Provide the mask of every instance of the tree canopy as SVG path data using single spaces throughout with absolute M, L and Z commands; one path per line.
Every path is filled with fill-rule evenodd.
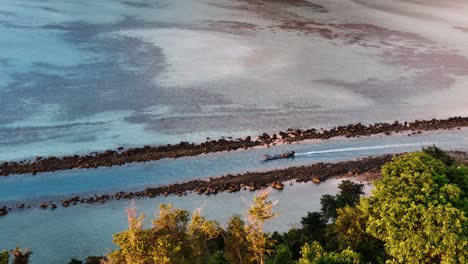
M 121 248 L 109 254 L 109 264 L 123 264 L 121 263 L 144 264 L 158 263 L 163 264 L 206 263 L 209 258 L 206 249 L 207 241 L 216 238 L 220 233 L 220 228 L 216 222 L 208 220 L 201 216 L 199 211 L 194 212 L 191 219 L 188 211 L 179 209 L 173 209 L 171 205 L 160 204 L 159 213 L 153 221 L 153 227 L 144 229 L 143 224 L 144 214 L 136 218 L 130 217 L 129 229 L 123 232 L 114 235 L 114 243 Z
M 337 209 L 346 206 L 352 206 L 356 205 L 359 201 L 361 195 L 364 194 L 363 190 L 364 184 L 359 184 L 349 180 L 344 180 L 338 185 L 339 193 L 334 196 L 328 194 L 322 195 L 321 200 L 321 209 L 322 217 L 326 222 L 335 220 L 337 216 Z
M 373 236 L 384 241 L 386 251 L 391 257 L 391 261 L 399 263 L 466 263 L 467 249 L 467 223 L 466 212 L 463 211 L 465 194 L 466 190 L 462 190 L 448 175 L 458 175 L 455 168 L 447 168 L 443 162 L 423 152 L 417 152 L 400 156 L 382 168 L 383 179 L 377 182 L 371 196 L 362 200 L 361 207 L 368 218 L 366 231 Z M 468 177 L 468 174 L 464 174 L 464 178 Z
M 249 207 L 244 217 L 233 216 L 224 228 L 215 221 L 209 220 L 201 215 L 201 208 L 191 214 L 185 210 L 176 209 L 169 205 L 161 205 L 149 228 L 144 226 L 144 215 L 137 217 L 135 207 L 128 209 L 129 229 L 114 235 L 114 242 L 119 248 L 108 255 L 106 264 L 190 264 L 347 264 L 372 263 L 466 263 L 468 251 L 468 196 L 468 168 L 455 161 L 450 155 L 435 147 L 429 147 L 417 152 L 400 155 L 382 167 L 382 179 L 377 181 L 370 197 L 362 198 L 363 185 L 347 180 L 341 182 L 338 187 L 340 192 L 335 195 L 323 195 L 320 201 L 322 206 L 321 211 L 308 213 L 301 221 L 301 227 L 294 228 L 285 233 L 264 233 L 264 224 L 276 216 L 273 208 L 276 202 L 270 201 L 268 192 L 262 192 L 252 201 L 244 201 Z M 27 250 L 17 249 L 0 253 L 0 264 L 8 264 L 9 253 L 14 257 L 13 263 L 27 263 L 31 253 Z M 101 262 L 101 257 L 86 260 L 87 264 Z M 73 259 L 71 263 L 82 263 Z
M 311 244 L 307 243 L 304 246 L 301 251 L 301 257 L 298 262 L 298 264 L 357 264 L 361 263 L 360 256 L 359 254 L 349 249 L 346 249 L 340 252 L 326 252 L 319 243 L 315 241 Z

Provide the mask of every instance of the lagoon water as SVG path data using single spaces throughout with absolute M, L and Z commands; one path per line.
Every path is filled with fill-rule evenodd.
M 43 201 L 58 200 L 67 196 L 81 195 L 92 196 L 96 194 L 107 194 L 122 191 L 144 190 L 145 188 L 192 180 L 231 174 L 238 174 L 249 171 L 264 171 L 294 166 L 308 165 L 320 162 L 334 162 L 390 153 L 400 153 L 410 151 L 419 150 L 424 146 L 436 144 L 441 148 L 453 150 L 468 150 L 468 129 L 443 132 L 433 132 L 409 137 L 405 134 L 396 135 L 388 137 L 376 136 L 365 138 L 341 138 L 323 141 L 302 142 L 298 144 L 276 146 L 268 148 L 260 148 L 238 151 L 207 154 L 199 156 L 174 159 L 166 159 L 144 163 L 128 164 L 121 167 L 115 167 L 92 169 L 78 169 L 32 175 L 23 175 L 0 178 L 0 201 L 11 203 L 18 201 L 35 199 Z M 261 155 L 268 153 L 280 153 L 293 150 L 297 153 L 294 159 L 263 162 Z
M 462 0 L 443 2 L 412 1 L 322 0 L 313 1 L 213 0 L 81 0 L 15 1 L 1 0 L 0 25 L 0 160 L 30 158 L 36 156 L 73 154 L 126 146 L 174 143 L 181 140 L 200 141 L 208 137 L 257 135 L 262 132 L 283 130 L 289 127 L 326 127 L 360 121 L 369 122 L 468 115 L 468 45 L 467 2 Z
M 60 199 L 62 194 L 89 194 L 119 190 L 141 189 L 147 187 L 198 178 L 250 171 L 266 170 L 285 167 L 311 164 L 317 162 L 331 162 L 387 153 L 397 153 L 415 150 L 435 143 L 446 149 L 468 151 L 468 136 L 467 129 L 445 132 L 433 132 L 409 137 L 405 135 L 396 135 L 388 137 L 376 136 L 365 138 L 337 139 L 321 142 L 303 142 L 299 144 L 276 146 L 275 147 L 209 154 L 196 157 L 160 160 L 143 164 L 130 164 L 125 166 L 90 170 L 77 170 L 40 174 L 33 176 L 25 175 L 0 178 L 0 200 L 13 206 L 24 201 L 39 203 L 47 198 L 51 200 Z M 123 230 L 127 227 L 125 210 L 130 204 L 130 200 L 108 201 L 104 204 L 80 204 L 67 208 L 59 208 L 53 211 L 36 208 L 24 211 L 10 212 L 6 217 L 0 218 L 0 248 L 13 248 L 16 244 L 33 249 L 32 263 L 65 263 L 72 257 L 83 258 L 89 255 L 98 255 L 107 253 L 112 247 L 112 234 Z M 271 199 L 279 199 L 278 211 L 283 214 L 267 225 L 268 231 L 285 231 L 292 227 L 297 226 L 301 218 L 311 211 L 320 210 L 320 196 L 324 194 L 333 194 L 337 192 L 337 186 L 340 180 L 332 179 L 317 185 L 310 182 L 301 184 L 295 183 L 291 187 L 287 182 L 284 191 L 272 191 Z M 179 208 L 183 208 L 191 211 L 204 205 L 203 215 L 223 223 L 234 214 L 240 214 L 247 209 L 240 198 L 251 199 L 256 192 L 243 191 L 236 193 L 223 193 L 213 196 L 191 194 L 181 197 L 174 196 L 136 199 L 137 207 L 149 217 L 153 215 L 159 203 L 170 203 Z M 296 158 L 282 161 L 264 162 L 259 161 L 259 155 L 266 152 L 275 152 L 293 149 L 298 153 Z M 366 191 L 368 194 L 371 186 L 366 184 Z
M 22 246 L 31 248 L 34 253 L 31 257 L 31 264 L 40 263 L 60 264 L 67 263 L 73 257 L 82 259 L 89 255 L 100 255 L 108 253 L 108 249 L 113 249 L 112 240 L 112 234 L 125 230 L 128 226 L 125 209 L 131 205 L 129 200 L 122 200 L 104 204 L 82 205 L 67 209 L 59 208 L 54 211 L 35 209 L 25 212 L 13 214 L 4 219 L 0 219 L 0 229 L 2 236 L 0 240 L 0 248 L 12 248 L 18 244 Z M 310 211 L 320 211 L 320 195 L 336 193 L 339 180 L 330 180 L 319 185 L 313 183 L 288 185 L 282 192 L 272 190 L 270 198 L 279 201 L 276 211 L 280 213 L 279 217 L 270 222 L 267 227 L 268 231 L 286 231 L 292 227 L 299 225 L 300 219 Z M 157 209 L 159 203 L 171 203 L 175 207 L 192 211 L 203 206 L 203 215 L 224 224 L 232 215 L 241 214 L 247 209 L 241 198 L 251 200 L 257 192 L 243 191 L 237 193 L 225 193 L 213 196 L 191 194 L 182 198 L 174 196 L 162 197 L 151 199 L 139 199 L 135 200 L 139 213 L 144 213 L 151 220 Z M 371 186 L 366 185 L 367 193 Z
M 0 161 L 26 159 L 42 156 L 77 154 L 126 147 L 175 143 L 181 140 L 195 142 L 226 136 L 238 137 L 294 128 L 329 127 L 356 122 L 364 123 L 437 118 L 468 114 L 468 2 L 464 0 L 440 1 L 406 0 L 296 0 L 292 1 L 236 0 L 0 0 Z M 321 161 L 336 161 L 386 153 L 395 153 L 418 149 L 423 145 L 436 144 L 448 149 L 468 150 L 467 129 L 456 131 L 433 132 L 411 137 L 405 135 L 334 140 L 213 154 L 92 170 L 75 170 L 35 175 L 12 176 L 0 179 L 0 202 L 13 204 L 23 200 L 59 199 L 65 195 L 139 189 L 192 179 L 309 164 Z M 105 253 L 111 246 L 111 234 L 124 229 L 126 225 L 124 210 L 129 201 L 113 201 L 102 205 L 83 205 L 54 211 L 34 209 L 23 212 L 13 212 L 0 220 L 0 248 L 10 248 L 17 244 L 33 249 L 32 263 L 66 263 L 70 258 Z M 332 180 L 319 185 L 297 184 L 280 192 L 273 191 L 273 198 L 280 200 L 279 211 L 288 211 L 270 224 L 269 230 L 286 230 L 309 211 L 318 210 L 320 194 L 336 192 L 337 181 Z M 204 214 L 223 222 L 229 216 L 244 209 L 239 196 L 251 197 L 253 193 L 242 192 L 208 197 L 195 195 L 137 200 L 138 208 L 150 215 L 159 202 L 167 202 L 192 210 L 207 201 Z M 258 161 L 259 154 L 290 149 L 301 153 L 294 160 L 266 163 Z

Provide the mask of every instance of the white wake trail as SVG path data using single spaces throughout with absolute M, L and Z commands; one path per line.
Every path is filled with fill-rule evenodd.
M 345 152 L 351 151 L 368 150 L 380 149 L 395 148 L 401 147 L 416 146 L 420 146 L 429 145 L 429 143 L 422 142 L 420 143 L 414 143 L 396 144 L 380 145 L 376 146 L 356 147 L 345 148 L 333 149 L 325 150 L 313 151 L 301 153 L 296 153 L 295 156 L 307 155 L 318 154 L 328 153 Z

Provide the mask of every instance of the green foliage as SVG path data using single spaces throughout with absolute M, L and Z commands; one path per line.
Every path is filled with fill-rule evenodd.
M 392 257 L 392 261 L 398 263 L 467 263 L 467 218 L 463 211 L 455 207 L 454 204 L 459 204 L 463 191 L 455 184 L 451 183 L 446 174 L 447 169 L 443 162 L 434 158 L 423 152 L 417 152 L 400 156 L 382 168 L 383 179 L 377 182 L 372 196 L 361 200 L 361 208 L 368 218 L 366 232 L 385 242 L 385 248 L 388 254 Z M 460 178 L 456 172 L 451 178 Z M 464 177 L 468 177 L 466 173 Z
M 252 263 L 253 256 L 249 249 L 250 245 L 249 241 L 247 239 L 247 233 L 245 229 L 245 222 L 238 215 L 233 217 L 229 220 L 227 229 L 225 233 L 225 246 L 224 250 L 226 254 L 226 258 L 230 264 L 248 264 Z
M 365 243 L 368 238 L 368 236 L 365 231 L 366 227 L 367 217 L 357 208 L 346 206 L 337 210 L 338 216 L 335 222 L 334 227 L 337 232 L 337 240 L 339 244 L 341 249 L 345 249 L 349 247 L 355 250 L 363 243 Z
M 463 211 L 466 217 L 468 214 L 468 167 L 462 166 L 458 167 L 454 166 L 446 167 L 445 173 L 450 183 L 455 185 L 460 188 L 459 198 L 452 202 L 453 206 Z
M 2 250 L 4 251 L 0 252 L 0 264 L 8 264 L 9 262 L 9 252 L 6 250 Z
M 328 222 L 335 219 L 337 215 L 336 210 L 338 207 L 335 197 L 335 196 L 326 194 L 328 195 L 322 195 L 320 200 L 321 206 L 321 210 L 323 218 L 326 222 Z
M 293 228 L 288 231 L 288 232 L 280 234 L 281 233 L 275 232 L 273 233 L 271 237 L 273 241 L 277 242 L 276 246 L 282 244 L 288 246 L 289 249 L 293 256 L 293 259 L 298 259 L 300 255 L 299 253 L 300 253 L 301 248 L 304 244 L 305 243 L 309 241 L 310 240 L 306 237 L 306 233 L 301 229 L 297 228 Z
M 250 250 L 253 254 L 256 262 L 261 264 L 265 264 L 265 255 L 271 253 L 271 249 L 270 251 L 269 248 L 272 244 L 272 242 L 269 238 L 263 231 L 263 224 L 277 215 L 272 210 L 275 203 L 269 200 L 268 201 L 269 193 L 267 192 L 262 192 L 259 196 L 255 197 L 253 203 L 247 202 L 250 208 L 247 211 L 247 216 L 248 222 L 245 227 L 247 235 L 247 240 L 250 244 Z
M 321 209 L 322 217 L 325 222 L 334 221 L 337 216 L 337 209 L 346 206 L 352 206 L 356 205 L 359 201 L 360 195 L 364 194 L 363 189 L 364 185 L 352 182 L 353 181 L 345 180 L 338 185 L 340 192 L 336 196 L 330 195 L 322 195 L 321 200 Z
M 197 210 L 191 217 L 187 211 L 174 209 L 169 205 L 161 205 L 158 216 L 153 220 L 153 228 L 142 228 L 143 216 L 130 220 L 129 230 L 115 235 L 114 242 L 121 248 L 109 254 L 109 263 L 124 264 L 128 263 L 145 264 L 155 263 L 168 264 L 208 263 L 217 264 L 276 264 L 283 263 L 314 264 L 337 263 L 465 263 L 467 252 L 468 223 L 466 217 L 468 205 L 468 168 L 452 166 L 442 152 L 435 148 L 424 151 L 432 153 L 419 152 L 400 156 L 382 168 L 383 179 L 376 184 L 373 196 L 359 200 L 363 192 L 363 185 L 344 180 L 339 186 L 340 192 L 336 195 L 324 195 L 321 199 L 322 211 L 311 213 L 301 219 L 302 228 L 294 228 L 283 234 L 275 233 L 271 236 L 263 232 L 264 223 L 276 216 L 272 209 L 275 203 L 268 200 L 268 193 L 263 193 L 251 202 L 244 201 L 249 205 L 245 223 L 240 216 L 231 217 L 226 230 L 222 230 L 216 222 L 204 219 Z
M 317 242 L 313 242 L 312 244 L 306 243 L 301 251 L 301 257 L 298 262 L 298 264 L 357 264 L 361 263 L 360 256 L 359 254 L 355 252 L 350 249 L 346 249 L 340 252 L 325 252 L 321 245 Z
M 153 249 L 159 241 L 153 241 L 156 243 L 147 243 L 152 240 L 151 232 L 147 229 L 145 230 L 142 226 L 144 215 L 142 215 L 139 217 L 134 219 L 130 219 L 129 228 L 128 230 L 114 235 L 114 243 L 122 249 L 116 250 L 109 254 L 109 263 L 128 263 L 145 264 L 151 262 L 151 252 L 155 249 Z
M 326 245 L 327 250 L 347 249 L 348 245 L 342 247 L 337 240 L 339 235 L 335 229 L 333 224 L 327 225 L 330 220 L 334 221 L 337 216 L 337 210 L 342 207 L 355 205 L 359 200 L 360 195 L 363 194 L 363 185 L 355 183 L 351 181 L 342 181 L 339 185 L 340 192 L 336 195 L 322 195 L 321 200 L 322 208 L 321 212 L 310 212 L 301 220 L 302 228 L 297 228 L 291 229 L 286 233 L 281 234 L 275 233 L 273 234 L 273 238 L 281 244 L 287 245 L 292 253 L 294 259 L 299 259 L 301 248 L 307 242 L 317 241 L 325 245 Z
M 301 221 L 302 228 L 294 228 L 283 234 L 275 232 L 271 236 L 263 231 L 264 224 L 277 215 L 273 210 L 274 202 L 268 200 L 268 192 L 263 192 L 251 202 L 245 201 L 249 206 L 245 222 L 239 215 L 230 218 L 226 230 L 222 229 L 217 222 L 205 219 L 197 209 L 191 216 L 187 210 L 174 209 L 171 205 L 161 205 L 151 227 L 147 228 L 143 226 L 144 214 L 136 218 L 136 212 L 129 212 L 129 229 L 114 235 L 114 242 L 119 248 L 108 255 L 107 264 L 228 264 L 347 264 L 370 263 L 466 263 L 468 252 L 468 168 L 463 166 L 457 167 L 446 153 L 435 147 L 429 147 L 420 152 L 403 155 L 382 167 L 383 179 L 376 183 L 373 196 L 359 200 L 363 192 L 363 185 L 344 180 L 339 186 L 340 192 L 335 195 L 323 195 L 321 199 L 321 212 L 308 213 Z M 13 264 L 27 264 L 31 252 L 17 248 L 10 253 L 14 256 Z M 4 251 L 0 253 L 0 264 L 8 264 L 9 253 Z M 85 264 L 99 264 L 102 257 L 88 257 Z M 69 264 L 83 262 L 72 259 Z
M 221 230 L 217 222 L 208 220 L 200 215 L 200 211 L 198 209 L 193 215 L 190 223 L 187 230 L 187 237 L 191 252 L 192 260 L 191 258 L 192 263 L 206 263 L 206 260 L 209 259 L 209 253 L 207 249 L 207 241 L 214 239 L 220 235 Z
M 293 258 L 293 256 L 288 246 L 283 244 L 280 244 L 280 245 L 276 247 L 276 253 L 273 259 L 270 263 L 273 264 L 292 264 L 294 263 Z
M 356 207 L 346 206 L 337 210 L 338 216 L 335 222 L 332 226 L 335 233 L 338 246 L 338 249 L 343 250 L 348 248 L 361 254 L 363 260 L 367 263 L 384 263 L 387 258 L 384 249 L 384 245 L 382 241 L 373 237 L 366 233 L 367 217 L 358 206 Z
M 322 247 L 318 242 L 315 241 L 311 244 L 307 243 L 302 247 L 301 252 L 301 257 L 298 262 L 298 264 L 315 264 L 318 259 L 322 258 L 325 253 L 325 252 Z
M 439 148 L 434 145 L 433 146 L 427 147 L 423 147 L 422 151 L 426 154 L 432 157 L 441 161 L 446 165 L 449 166 L 454 165 L 455 161 L 455 159 Z
M 307 216 L 303 217 L 302 218 L 300 223 L 301 223 L 304 230 L 305 231 L 309 233 L 313 233 L 322 228 L 326 227 L 326 222 L 323 218 L 321 213 L 317 212 L 308 212 Z
M 209 264 L 228 264 L 230 263 L 226 260 L 225 253 L 223 251 L 219 250 L 220 251 L 216 251 L 211 257 Z
M 268 193 L 263 193 L 251 203 L 247 202 L 251 208 L 247 211 L 248 225 L 238 216 L 232 218 L 226 231 L 222 230 L 217 222 L 206 219 L 200 215 L 201 210 L 197 209 L 190 218 L 188 211 L 177 209 L 173 209 L 171 205 L 160 205 L 159 213 L 154 219 L 152 228 L 143 228 L 144 214 L 136 218 L 134 210 L 129 210 L 129 229 L 123 232 L 114 235 L 114 243 L 120 248 L 109 254 L 107 263 L 112 264 L 188 264 L 223 263 L 241 264 L 264 263 L 266 254 L 270 253 L 271 239 L 263 231 L 263 224 L 277 214 L 272 211 L 274 203 L 268 200 Z M 219 242 L 221 237 L 225 237 L 224 244 Z M 224 247 L 225 252 L 217 250 Z
M 269 196 L 269 192 L 263 192 L 258 196 L 254 197 L 253 203 L 248 203 L 249 207 L 250 207 L 247 211 L 247 216 L 251 222 L 251 224 L 256 225 L 261 228 L 263 223 L 275 217 L 278 215 L 272 211 L 275 202 L 268 200 Z
M 357 204 L 359 202 L 360 196 L 364 194 L 363 189 L 364 185 L 363 184 L 359 184 L 348 180 L 343 180 L 337 187 L 341 190 L 340 191 L 336 196 L 336 200 L 338 208 L 341 208 L 345 206 L 353 206 Z
M 339 253 L 335 252 L 326 253 L 321 259 L 317 260 L 319 264 L 357 264 L 361 263 L 359 254 L 349 249 L 346 249 Z
M 17 246 L 16 245 L 15 249 L 10 251 L 10 253 L 14 256 L 13 263 L 14 264 L 28 264 L 29 262 L 29 258 L 32 253 L 29 249 L 22 250 L 22 249 Z
M 147 229 L 143 228 L 143 215 L 137 218 L 130 219 L 129 230 L 114 235 L 114 243 L 121 248 L 112 252 L 109 256 L 109 263 L 147 264 L 151 263 L 170 264 L 199 263 L 205 263 L 209 257 L 206 247 L 207 241 L 214 238 L 219 235 L 220 230 L 216 222 L 207 220 L 200 216 L 199 211 L 195 212 L 191 221 L 187 211 L 178 209 L 173 209 L 171 205 L 160 205 L 159 213 L 153 221 L 153 227 Z

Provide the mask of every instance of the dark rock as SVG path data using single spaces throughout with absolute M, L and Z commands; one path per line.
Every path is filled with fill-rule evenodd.
M 178 144 L 154 147 L 148 146 L 124 150 L 120 146 L 117 151 L 109 150 L 100 153 L 96 152 L 81 156 L 76 155 L 59 158 L 55 157 L 50 157 L 46 158 L 38 157 L 34 160 L 30 162 L 21 163 L 15 162 L 3 162 L 0 166 L 0 175 L 7 176 L 12 174 L 37 173 L 78 168 L 96 168 L 102 166 L 108 166 L 121 165 L 131 162 L 141 162 L 166 158 L 175 158 L 185 156 L 192 156 L 210 152 L 227 151 L 239 149 L 245 149 L 262 145 L 271 145 L 273 141 L 279 137 L 289 143 L 307 139 L 316 139 L 325 140 L 330 138 L 342 136 L 347 137 L 356 137 L 383 134 L 389 135 L 393 133 L 409 132 L 411 131 L 415 134 L 419 134 L 425 131 L 442 129 L 449 130 L 468 126 L 468 117 L 453 117 L 446 119 L 418 120 L 411 122 L 376 123 L 366 126 L 360 123 L 343 126 L 338 126 L 328 130 L 317 130 L 313 128 L 305 130 L 295 129 L 290 128 L 285 132 L 280 132 L 271 136 L 265 133 L 259 136 L 259 140 L 252 141 L 251 137 L 235 140 L 230 139 L 208 140 L 200 144 L 195 144 L 183 141 Z
M 4 215 L 8 214 L 8 212 L 6 206 L 5 206 L 1 208 L 0 209 L 0 216 L 6 216 Z

